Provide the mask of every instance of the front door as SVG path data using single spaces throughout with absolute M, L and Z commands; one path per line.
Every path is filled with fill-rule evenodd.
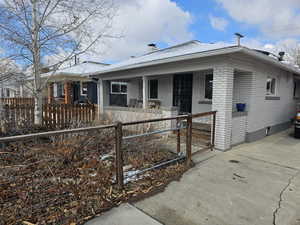
M 182 74 L 174 75 L 173 92 L 173 106 L 175 106 L 179 108 L 179 113 L 182 114 L 191 113 L 192 111 L 192 101 L 193 81 L 193 74 L 189 73 L 190 74 Z

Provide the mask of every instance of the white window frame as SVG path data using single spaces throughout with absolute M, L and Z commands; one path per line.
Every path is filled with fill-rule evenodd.
M 118 94 L 127 95 L 127 92 L 121 92 L 121 85 L 126 85 L 126 86 L 128 90 L 128 84 L 125 82 L 111 82 L 110 87 L 110 94 Z M 119 90 L 120 88 L 120 92 L 113 92 L 113 88 L 111 87 L 114 85 L 119 85 L 120 86 Z
M 87 96 L 88 92 L 88 87 L 86 87 L 86 94 L 84 93 L 83 88 L 83 83 L 87 83 L 89 82 L 85 82 L 81 81 L 80 84 L 80 95 L 83 96 Z
M 213 97 L 213 90 L 212 91 L 212 96 L 210 100 L 210 98 L 206 98 L 206 84 L 207 76 L 211 75 L 213 78 L 213 73 L 207 73 L 209 74 L 205 74 L 204 77 L 204 96 L 203 97 L 205 101 L 212 101 Z M 212 78 L 212 82 L 213 84 L 213 80 Z M 211 88 L 213 89 L 213 87 Z
M 149 79 L 148 82 L 148 100 L 159 100 L 158 96 L 159 96 L 158 92 L 159 90 L 159 86 L 158 88 L 159 84 L 158 86 L 159 80 L 157 79 Z M 150 88 L 151 84 L 150 86 L 152 80 L 157 80 L 157 98 L 153 98 L 149 97 L 152 95 L 150 95 L 151 87 Z
M 278 80 L 276 77 L 273 77 L 269 76 L 266 81 L 266 96 L 277 96 L 277 92 Z M 269 84 L 272 85 L 272 81 L 275 80 L 275 84 L 273 85 L 275 85 L 274 89 L 274 93 L 272 93 L 272 86 L 271 85 L 270 87 L 270 92 L 268 92 L 267 87 L 269 81 L 271 83 Z

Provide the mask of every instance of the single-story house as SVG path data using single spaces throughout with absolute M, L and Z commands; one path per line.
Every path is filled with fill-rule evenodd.
M 146 118 L 145 113 L 155 114 L 155 109 L 160 109 L 164 115 L 173 115 L 179 113 L 196 113 L 217 110 L 215 148 L 222 150 L 227 150 L 240 143 L 255 141 L 265 136 L 289 128 L 296 112 L 296 106 L 300 96 L 300 71 L 298 67 L 285 62 L 282 58 L 263 51 L 248 48 L 240 45 L 208 44 L 195 41 L 191 41 L 176 46 L 151 52 L 147 54 L 105 67 L 91 75 L 98 80 L 99 109 L 101 113 L 110 113 L 122 120 L 134 120 Z M 119 107 L 112 107 L 113 98 L 115 94 L 124 95 Z M 246 104 L 246 110 L 242 112 L 237 112 L 236 103 Z M 122 84 L 127 84 L 127 91 L 122 91 Z
M 6 80 L 4 80 L 1 82 L 0 83 L 0 98 L 14 98 L 22 96 L 23 90 L 23 86 L 21 81 L 17 80 L 18 76 L 22 76 L 22 74 L 16 74 L 16 76 L 14 76 L 13 76 Z
M 48 69 L 41 76 L 42 80 L 47 82 L 46 88 L 43 91 L 43 97 L 50 103 L 54 102 L 59 103 L 72 104 L 89 102 L 87 103 L 97 104 L 97 81 L 88 75 L 92 73 L 99 70 L 108 65 L 108 64 L 101 63 L 88 61 L 85 61 L 72 66 L 60 69 L 54 72 Z
M 20 92 L 19 93 L 19 88 L 14 85 L 11 85 L 1 84 L 0 89 L 0 98 L 11 98 L 18 97 Z

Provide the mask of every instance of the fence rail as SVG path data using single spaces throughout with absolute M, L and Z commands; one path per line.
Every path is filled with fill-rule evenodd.
M 23 98 L 0 98 L 0 103 L 4 104 L 5 105 L 16 105 L 14 106 L 19 105 L 34 105 L 34 98 L 25 98 L 21 97 Z
M 96 112 L 96 107 L 91 104 L 78 105 L 56 104 L 43 104 L 43 108 L 42 112 L 43 116 L 42 125 L 48 128 L 65 128 L 73 122 L 85 122 L 83 123 L 91 122 L 95 120 Z M 26 124 L 34 124 L 34 104 L 5 104 L 4 107 L 4 118 L 8 121 L 13 124 L 17 124 L 21 121 L 26 121 Z
M 5 143 L 19 141 L 23 141 L 36 138 L 43 137 L 74 133 L 79 132 L 85 132 L 93 130 L 102 130 L 109 129 L 113 128 L 115 135 L 116 173 L 116 181 L 120 189 L 124 189 L 124 174 L 123 170 L 124 162 L 123 158 L 124 152 L 122 148 L 123 141 L 130 136 L 125 136 L 124 135 L 123 128 L 130 125 L 143 124 L 165 121 L 177 121 L 176 128 L 164 130 L 160 130 L 153 132 L 144 133 L 143 136 L 148 136 L 160 133 L 175 131 L 177 132 L 177 153 L 181 153 L 181 144 L 180 135 L 181 130 L 185 130 L 186 140 L 185 156 L 183 157 L 181 156 L 171 161 L 176 161 L 186 159 L 186 166 L 190 168 L 192 161 L 192 122 L 193 118 L 197 118 L 207 116 L 212 116 L 213 120 L 211 136 L 211 141 L 209 147 L 212 151 L 214 146 L 215 127 L 216 111 L 211 112 L 203 113 L 191 115 L 192 114 L 173 117 L 156 119 L 139 121 L 124 123 L 118 122 L 115 124 L 93 127 L 81 128 L 65 130 L 39 133 L 9 137 L 0 138 L 0 143 Z M 181 121 L 186 121 L 186 126 L 181 126 Z M 151 168 L 146 169 L 148 170 L 155 169 L 159 165 L 156 165 Z M 135 138 L 131 135 L 130 138 Z M 137 134 L 135 137 L 139 137 Z M 79 113 L 74 113 L 77 115 Z

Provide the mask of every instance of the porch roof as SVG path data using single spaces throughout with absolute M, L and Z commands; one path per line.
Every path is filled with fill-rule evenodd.
M 300 70 L 297 66 L 284 62 L 280 62 L 278 59 L 271 55 L 269 56 L 255 50 L 242 46 L 233 45 L 222 43 L 218 43 L 212 44 L 202 43 L 198 41 L 190 41 L 183 44 L 160 50 L 155 51 L 141 56 L 132 58 L 128 60 L 108 66 L 104 67 L 99 70 L 95 72 L 90 74 L 90 76 L 95 77 L 109 73 L 122 71 L 161 64 L 199 58 L 221 55 L 230 54 L 240 52 L 249 56 L 253 57 L 257 59 L 271 64 L 287 71 L 300 75 Z
M 50 71 L 41 75 L 42 78 L 48 78 L 50 82 L 51 81 L 63 81 L 67 80 L 74 81 L 88 81 L 92 78 L 88 76 L 93 73 L 102 69 L 104 67 L 109 65 L 106 64 L 93 62 L 85 61 L 85 62 L 69 67 L 58 70 L 54 73 Z

